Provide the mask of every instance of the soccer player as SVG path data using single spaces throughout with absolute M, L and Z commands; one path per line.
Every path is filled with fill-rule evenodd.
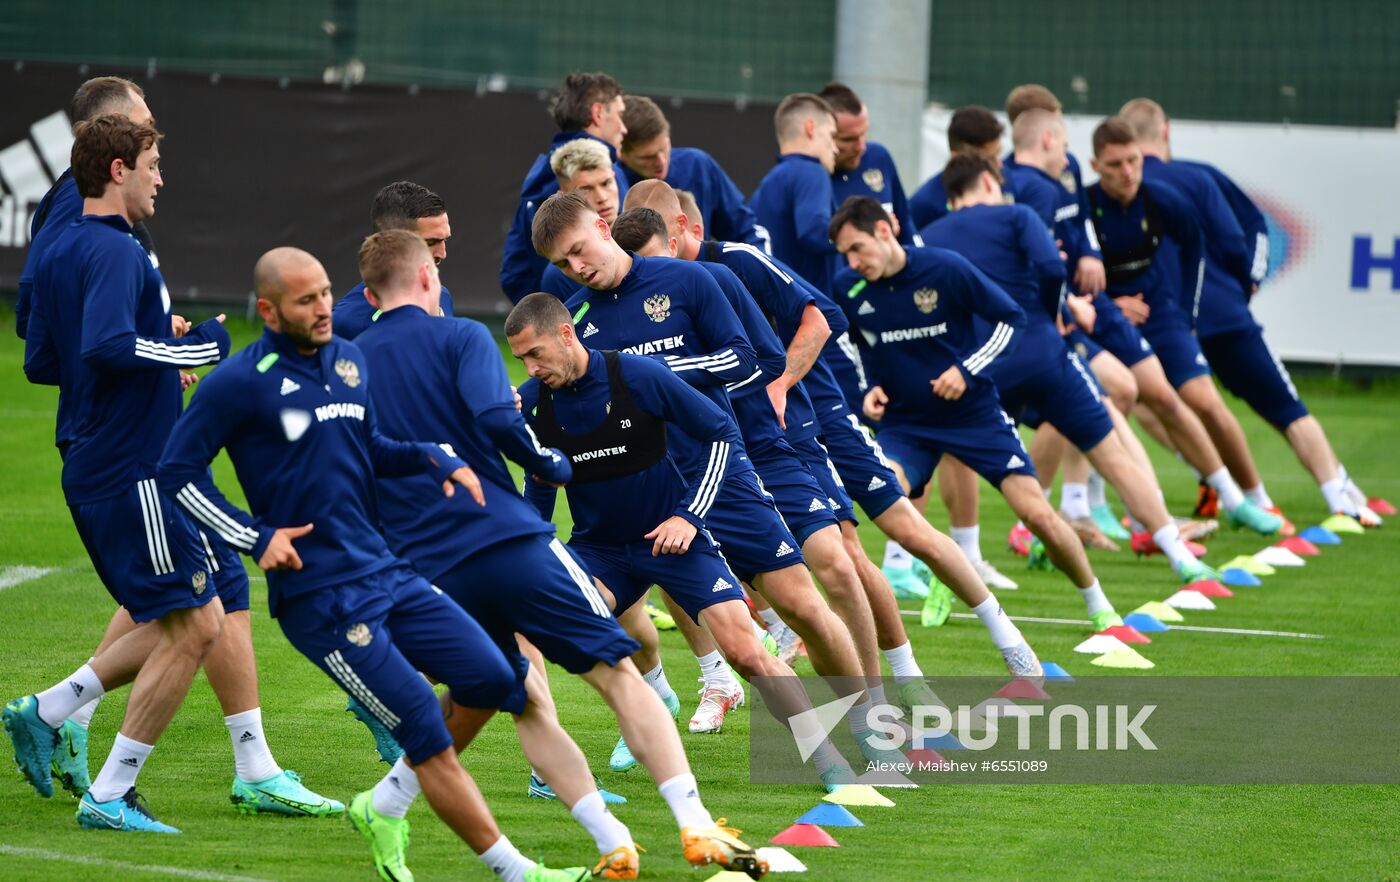
M 999 184 L 999 171 L 992 161 L 963 153 L 952 158 L 942 173 L 953 213 L 926 228 L 926 244 L 960 253 L 1017 302 L 1028 318 L 1014 348 L 986 367 L 1005 411 L 1018 416 L 1027 404 L 1079 449 L 1119 493 L 1134 516 L 1145 524 L 1179 576 L 1187 583 L 1218 576 L 1197 560 L 1180 539 L 1178 526 L 1165 509 L 1154 474 L 1136 464 L 1115 428 L 1114 422 L 1078 355 L 1067 348 L 1056 324 L 1066 278 L 1066 267 L 1042 218 L 1024 204 L 1006 205 Z
M 833 109 L 836 126 L 835 141 L 837 152 L 832 180 L 834 203 L 838 205 L 851 195 L 870 196 L 879 200 L 886 211 L 898 224 L 900 241 L 907 245 L 917 245 L 918 228 L 913 221 L 906 196 L 892 157 L 883 145 L 866 139 L 870 124 L 868 108 L 856 93 L 847 85 L 834 81 L 827 84 L 818 94 Z M 725 239 L 720 231 L 714 231 L 717 239 Z
M 1308 412 L 1282 363 L 1272 353 L 1249 309 L 1249 300 L 1267 275 L 1269 238 L 1263 216 L 1245 194 L 1224 174 L 1209 164 L 1176 159 L 1171 153 L 1169 120 L 1158 103 L 1140 97 L 1125 104 L 1119 116 L 1131 126 L 1144 157 L 1142 176 L 1147 181 L 1164 180 L 1189 197 L 1206 225 L 1206 267 L 1195 334 L 1211 368 L 1230 392 L 1244 399 L 1263 418 L 1283 434 L 1305 468 L 1317 482 L 1330 512 L 1358 518 L 1366 526 L 1379 526 L 1381 520 L 1367 505 L 1367 499 L 1342 468 L 1319 421 Z M 1266 509 L 1275 509 L 1261 481 L 1245 491 L 1252 501 Z
M 435 813 L 501 878 L 515 882 L 580 882 L 590 876 L 588 869 L 549 870 L 525 858 L 501 833 L 472 779 L 459 762 L 443 715 L 476 715 L 510 701 L 520 684 L 505 657 L 472 617 L 392 554 L 376 527 L 374 476 L 430 475 L 444 496 L 468 491 L 477 505 L 485 502 L 477 475 L 443 445 L 389 440 L 377 431 L 364 356 L 354 344 L 331 336 L 332 288 L 324 269 L 312 255 L 294 248 L 276 248 L 260 257 L 253 273 L 259 312 L 267 325 L 262 337 L 209 374 L 168 440 L 158 469 L 158 487 L 175 497 L 191 515 L 258 562 L 267 573 L 270 609 L 291 644 L 391 728 Z M 250 504 L 252 515 L 231 504 L 210 480 L 209 462 L 226 447 Z M 372 841 L 380 834 L 371 816 L 352 810 L 351 823 Z M 419 669 L 449 686 L 442 705 Z M 404 867 L 379 868 L 384 878 L 411 878 Z M 362 807 L 371 797 L 365 792 L 351 804 Z M 406 837 L 405 826 L 390 833 Z
M 374 231 L 407 230 L 418 234 L 428 246 L 438 267 L 447 257 L 447 243 L 451 237 L 451 227 L 445 202 L 438 194 L 421 185 L 408 181 L 398 181 L 385 186 L 376 193 L 371 208 L 371 224 Z M 366 296 L 366 287 L 363 280 L 337 301 L 333 311 L 335 333 L 347 340 L 354 340 L 378 318 L 379 312 Z M 451 316 L 454 312 L 451 294 L 444 285 L 437 308 L 440 315 Z
M 924 486 L 944 453 L 954 454 L 999 489 L 1017 515 L 1042 540 L 1052 561 L 1074 584 L 1085 601 L 1095 632 L 1122 622 L 1105 595 L 1074 532 L 1048 506 L 1011 419 L 1000 406 L 995 386 L 984 372 L 1026 325 L 1026 316 L 1014 300 L 959 255 L 936 248 L 906 249 L 899 244 L 886 214 L 875 199 L 852 196 L 831 219 L 832 241 L 852 268 L 838 278 L 837 289 L 845 291 L 842 307 L 873 345 L 879 369 L 867 397 L 866 414 L 881 421 L 880 441 L 906 492 Z M 975 314 L 993 326 L 989 337 L 978 333 L 972 319 Z
M 552 140 L 548 151 L 539 155 L 529 170 L 521 186 L 519 203 L 505 241 L 500 276 L 501 289 L 512 303 L 539 289 L 542 274 L 548 262 L 537 255 L 531 245 L 531 227 L 534 213 L 546 198 L 558 190 L 558 184 L 550 164 L 550 156 L 559 146 L 579 138 L 593 139 L 605 146 L 616 165 L 619 195 L 625 194 L 626 184 L 617 154 L 627 130 L 622 118 L 623 106 L 622 85 L 605 73 L 572 72 L 566 77 L 551 107 L 551 114 L 559 131 Z
M 561 193 L 577 192 L 586 198 L 591 208 L 610 226 L 616 219 L 621 207 L 617 177 L 612 159 L 602 145 L 592 139 L 575 139 L 556 149 L 550 158 L 550 166 L 554 171 Z M 562 301 L 567 301 L 577 290 L 578 286 L 556 266 L 546 265 L 538 289 L 553 294 Z
M 950 155 L 959 152 L 972 152 L 995 160 L 1001 149 L 1001 141 L 1005 128 L 992 112 L 985 107 L 970 105 L 956 110 L 950 118 L 947 136 Z M 950 210 L 940 171 L 918 188 L 909 200 L 910 214 L 916 229 L 920 230 L 947 214 Z
M 879 448 L 844 406 L 844 400 L 827 367 L 818 360 L 823 328 L 830 332 L 818 298 L 836 311 L 833 319 L 845 324 L 845 318 L 825 296 L 795 276 L 786 265 L 744 244 L 705 241 L 703 227 L 691 224 L 678 196 L 663 184 L 642 183 L 629 192 L 628 205 L 651 206 L 671 221 L 652 233 L 654 238 L 643 254 L 659 248 L 685 259 L 719 263 L 734 270 L 787 346 L 788 370 L 777 385 L 800 381 L 814 405 L 818 424 L 810 435 L 789 415 L 786 435 L 814 473 L 828 476 L 827 490 L 845 501 L 838 511 L 843 544 L 858 569 L 873 614 L 879 645 L 898 684 L 900 701 L 909 708 L 924 701 L 925 686 L 891 589 L 860 545 L 851 497 L 855 497 L 881 530 L 902 540 L 971 606 L 986 626 L 1014 675 L 1039 675 L 1034 654 L 952 541 L 935 530 L 899 492 L 897 479 L 883 458 Z
M 742 193 L 712 156 L 699 148 L 672 147 L 669 122 L 660 107 L 649 97 L 628 95 L 624 99 L 623 121 L 627 131 L 622 140 L 620 155 L 628 188 L 648 179 L 665 181 L 674 188 L 687 190 L 694 195 L 704 223 L 725 239 L 744 242 L 766 248 L 766 232 L 756 227 L 754 213 L 745 202 Z

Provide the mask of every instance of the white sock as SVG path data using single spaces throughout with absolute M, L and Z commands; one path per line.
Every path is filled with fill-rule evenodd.
M 1223 466 L 1205 478 L 1206 483 L 1217 493 L 1220 503 L 1224 510 L 1231 511 L 1238 507 L 1244 500 L 1244 494 L 1226 468 Z
M 1091 616 L 1102 611 L 1112 611 L 1113 607 L 1106 597 L 1097 579 L 1087 588 L 1079 588 L 1078 590 L 1086 603 L 1087 611 Z
M 901 684 L 910 680 L 922 678 L 923 673 L 914 656 L 912 646 L 909 641 L 904 644 L 884 651 L 885 658 L 897 683 Z
M 663 666 L 659 663 L 654 669 L 643 674 L 643 678 L 663 701 L 675 694 L 666 677 Z
M 250 783 L 262 781 L 279 774 L 282 770 L 273 757 L 267 745 L 259 707 L 223 718 L 232 740 L 237 777 Z
M 580 798 L 570 810 L 572 816 L 593 838 L 600 854 L 605 856 L 620 847 L 632 845 L 633 840 L 627 827 L 608 810 L 600 793 L 595 790 Z
M 759 610 L 760 617 L 770 630 L 774 629 L 784 624 L 776 610 L 770 606 Z
M 388 773 L 375 785 L 372 795 L 372 806 L 375 811 L 383 815 L 396 818 L 405 817 L 414 800 L 422 791 L 416 774 L 400 756 Z
M 974 525 L 970 527 L 950 527 L 949 535 L 962 550 L 971 562 L 977 562 L 983 560 L 980 548 L 980 525 Z
M 879 681 L 874 681 L 872 685 L 867 685 L 867 695 L 872 705 L 882 705 L 887 703 L 883 684 Z
M 1091 509 L 1107 506 L 1107 502 L 1105 490 L 1105 483 L 1101 476 L 1095 471 L 1090 471 L 1087 484 L 1088 500 Z
M 714 827 L 714 819 L 703 805 L 698 794 L 698 787 L 695 777 L 688 773 L 676 776 L 660 784 L 658 790 L 667 803 L 680 827 Z
M 1048 502 L 1051 498 L 1053 493 L 1053 486 L 1042 486 L 1042 491 L 1043 495 Z
M 884 553 L 883 567 L 898 570 L 912 568 L 913 559 L 912 555 L 898 543 L 892 540 L 887 540 Z
M 1157 546 L 1168 558 L 1174 567 L 1179 567 L 1194 560 L 1194 556 L 1186 547 L 1181 538 L 1179 529 L 1175 522 L 1170 522 L 1153 533 L 1153 539 Z
M 703 657 L 695 657 L 701 671 L 704 686 L 733 690 L 737 682 L 731 669 L 717 649 Z
M 1275 507 L 1273 502 L 1266 491 L 1262 482 L 1255 487 L 1243 489 L 1244 495 L 1261 508 L 1269 510 Z
M 988 598 L 972 609 L 987 630 L 996 647 L 1000 650 L 1013 648 L 1025 642 L 1021 632 L 1005 613 L 997 599 L 989 593 Z M 1099 597 L 1103 596 L 1099 590 Z
M 108 802 L 124 795 L 130 788 L 134 787 L 140 771 L 153 749 L 152 745 L 143 744 L 118 733 L 107 759 L 89 791 L 90 800 L 99 803 Z
M 525 873 L 536 865 L 534 861 L 525 858 L 513 845 L 504 833 L 493 845 L 479 856 L 479 860 L 501 879 L 507 882 L 524 882 Z
M 1328 507 L 1329 511 L 1354 516 L 1358 513 L 1355 505 L 1345 492 L 1345 480 L 1339 477 L 1323 483 L 1320 488 Z
M 37 712 L 40 719 L 54 729 L 61 727 L 63 721 L 88 702 L 103 695 L 106 691 L 89 664 L 85 663 L 70 676 L 37 694 L 38 705 Z
M 72 721 L 83 729 L 88 729 L 92 718 L 97 708 L 101 701 L 101 695 L 85 704 L 71 714 L 68 719 Z
M 1069 519 L 1086 518 L 1090 517 L 1090 509 L 1088 499 L 1088 487 L 1087 483 L 1063 482 L 1061 488 L 1060 511 Z
M 869 712 L 873 706 L 868 694 L 859 702 L 853 706 L 848 714 L 848 720 L 851 734 L 858 742 L 864 734 L 870 731 L 869 721 Z

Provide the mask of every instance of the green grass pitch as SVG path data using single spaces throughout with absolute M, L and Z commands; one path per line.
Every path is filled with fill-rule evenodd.
M 1393 786 L 926 786 L 916 791 L 890 791 L 897 808 L 857 810 L 866 827 L 834 830 L 840 849 L 797 849 L 811 880 L 1316 878 L 1378 880 L 1400 878 L 1399 802 Z M 140 787 L 159 817 L 184 829 L 179 838 L 82 832 L 73 821 L 75 801 L 62 793 L 41 801 L 5 756 L 0 773 L 0 874 L 7 879 L 152 879 L 367 880 L 374 877 L 367 849 L 344 821 L 239 817 L 227 801 L 233 761 L 218 707 L 202 676 L 146 766 Z M 12 313 L 0 314 L 0 566 L 56 567 L 56 572 L 0 591 L 0 697 L 5 700 L 46 686 L 86 659 L 114 607 L 84 556 L 59 490 L 59 460 L 51 446 L 56 393 L 24 382 Z M 1189 614 L 1191 624 L 1319 633 L 1321 641 L 1177 631 L 1149 647 L 1155 675 L 1393 675 L 1400 671 L 1400 524 L 1399 520 L 1252 589 L 1242 589 L 1212 613 Z M 254 629 L 267 734 L 281 765 L 299 771 L 311 788 L 346 801 L 382 774 L 366 731 L 343 712 L 344 695 L 286 642 L 266 611 L 264 582 L 254 580 Z M 504 829 L 521 850 L 554 866 L 592 864 L 594 845 L 560 805 L 526 798 L 527 767 L 508 721 L 496 720 L 463 756 Z M 600 699 L 555 668 L 550 673 L 563 720 L 610 788 L 632 800 L 617 811 L 644 847 L 643 879 L 704 880 L 714 871 L 691 871 L 681 858 L 673 821 L 641 768 L 620 776 L 605 771 L 616 729 Z M 747 783 L 748 709 L 735 712 L 721 736 L 682 736 L 708 807 L 760 845 L 820 800 L 817 786 L 755 787 Z M 1319 378 L 1301 383 L 1305 398 L 1327 427 L 1341 457 L 1370 492 L 1400 501 L 1400 476 L 1392 446 L 1400 435 L 1400 387 L 1381 383 L 1368 390 Z M 1022 584 L 1000 598 L 1012 615 L 1083 618 L 1083 604 L 1058 574 L 1025 572 L 1002 542 L 1011 520 L 1001 499 L 983 489 L 983 545 L 988 557 Z M 928 631 L 907 619 L 918 657 L 928 675 L 1003 674 L 1001 662 L 976 621 L 956 618 Z M 1277 434 L 1242 406 L 1239 412 L 1272 495 L 1300 527 L 1323 518 L 1321 498 Z M 419 879 L 487 879 L 490 875 L 420 802 L 414 809 L 410 864 Z M 1111 599 L 1122 612 L 1173 593 L 1177 584 L 1162 560 L 1094 552 L 1093 561 Z M 1066 664 L 1076 676 L 1104 675 L 1070 650 L 1087 628 L 1027 622 L 1022 628 L 1042 658 Z M 693 659 L 673 631 L 662 635 L 666 666 L 688 717 L 695 704 Z M 1172 508 L 1186 513 L 1196 485 L 1187 469 L 1150 444 Z M 114 737 L 126 701 L 124 689 L 105 700 L 92 725 L 94 775 Z M 1227 531 L 1210 542 L 1211 561 L 1257 550 L 1262 539 Z M 215 475 L 231 497 L 242 500 L 230 467 L 221 458 Z M 866 547 L 878 563 L 883 539 L 862 525 Z M 232 328 L 238 346 L 252 340 L 258 329 L 239 323 Z

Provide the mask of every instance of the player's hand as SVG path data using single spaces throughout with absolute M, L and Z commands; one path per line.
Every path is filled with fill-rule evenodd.
M 1066 306 L 1076 326 L 1083 329 L 1087 333 L 1092 334 L 1096 323 L 1097 311 L 1090 298 L 1076 295 L 1070 295 L 1065 298 Z
M 1054 240 L 1061 262 L 1068 260 L 1068 255 L 1064 248 L 1062 240 L 1058 238 Z
M 179 315 L 171 314 L 172 332 L 172 336 L 177 338 L 183 337 L 193 325 L 187 319 Z
M 445 496 L 450 497 L 454 496 L 456 491 L 455 485 L 459 485 L 467 489 L 470 494 L 479 506 L 485 505 L 483 488 L 478 477 L 470 467 L 463 466 L 453 471 L 443 483 L 443 489 Z
M 1080 258 L 1077 262 L 1073 280 L 1077 291 L 1082 294 L 1091 295 L 1096 294 L 1106 289 L 1106 275 L 1102 260 L 1087 255 Z
M 530 477 L 534 482 L 559 489 L 563 489 L 566 485 L 564 483 L 552 481 L 544 478 L 536 474 L 531 474 Z
M 198 383 L 199 379 L 199 375 L 192 371 L 180 371 L 181 390 L 184 391 Z
M 522 411 L 522 399 L 518 391 L 518 388 L 512 385 L 510 388 L 513 396 L 515 407 L 518 413 Z
M 786 429 L 785 417 L 787 386 L 780 378 L 767 385 L 766 390 L 781 428 Z
M 881 420 L 888 404 L 889 398 L 882 388 L 877 385 L 870 388 L 866 393 L 863 400 L 863 410 L 865 415 L 872 420 L 877 421 Z
M 955 364 L 949 367 L 944 373 L 934 380 L 930 381 L 934 394 L 946 400 L 956 401 L 963 395 L 967 388 L 965 379 L 959 367 Z
M 696 527 L 685 519 L 674 514 L 643 537 L 654 539 L 653 556 L 664 554 L 681 554 L 686 552 L 697 533 Z
M 1138 326 L 1144 325 L 1150 315 L 1150 307 L 1145 301 L 1145 296 L 1141 293 L 1131 296 L 1114 298 L 1115 303 L 1123 314 L 1133 325 Z
M 286 527 L 277 529 L 257 564 L 265 571 L 276 570 L 300 570 L 304 567 L 292 541 L 310 533 L 315 525 L 309 523 L 300 527 Z

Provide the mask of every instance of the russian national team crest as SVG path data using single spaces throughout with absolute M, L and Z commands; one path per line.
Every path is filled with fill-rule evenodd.
M 362 623 L 358 623 L 347 630 L 346 637 L 348 641 L 357 646 L 362 647 L 368 646 L 372 640 L 372 632 L 366 624 Z
M 207 574 L 202 570 L 198 570 L 192 577 L 192 587 L 196 595 L 202 595 L 206 588 L 207 584 Z
M 334 368 L 336 373 L 349 388 L 356 388 L 360 383 L 360 376 L 357 364 L 349 359 L 338 359 L 335 363 Z
M 879 193 L 883 192 L 885 188 L 885 182 L 882 170 L 878 168 L 870 168 L 862 172 L 862 179 L 865 184 L 872 192 Z
M 1087 346 L 1082 342 L 1076 342 L 1074 345 L 1075 352 L 1083 359 L 1088 359 L 1088 353 Z
M 935 289 L 929 288 L 917 289 L 913 294 L 914 302 L 919 311 L 926 314 L 930 313 L 936 309 L 938 301 L 938 293 Z
M 1077 189 L 1077 185 L 1072 171 L 1067 168 L 1059 175 L 1059 183 L 1069 194 L 1074 195 Z
M 668 295 L 659 294 L 648 298 L 644 302 L 644 310 L 648 318 L 654 322 L 660 323 L 669 317 L 671 304 Z

